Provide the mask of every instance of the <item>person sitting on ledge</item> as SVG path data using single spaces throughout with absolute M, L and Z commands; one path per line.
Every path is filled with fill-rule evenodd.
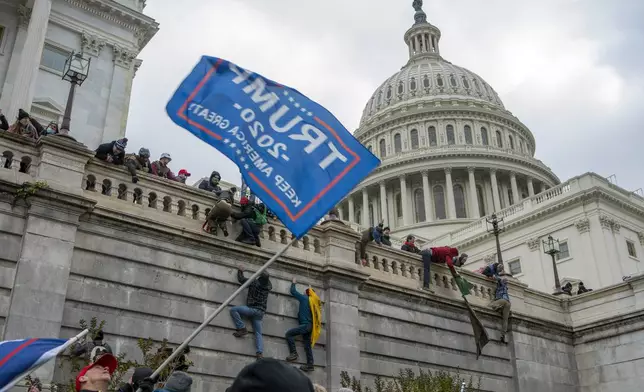
M 28 138 L 33 140 L 37 140 L 43 131 L 43 127 L 25 111 L 23 109 L 19 109 L 18 117 L 16 122 L 9 127 L 8 132 L 24 136 Z
M 170 169 L 168 166 L 169 163 L 172 159 L 169 153 L 162 153 L 159 160 L 151 163 L 150 168 L 150 173 L 157 176 L 169 179 L 174 181 L 178 181 L 178 179 Z
M 261 229 L 267 222 L 267 218 L 266 216 L 267 210 L 265 205 L 260 203 L 260 204 L 246 208 L 242 207 L 242 211 L 238 213 L 231 213 L 232 218 L 240 221 L 242 227 L 242 231 L 235 241 L 260 247 L 261 247 L 260 235 Z
M 9 129 L 9 125 L 7 120 L 5 116 L 0 109 L 0 129 L 6 131 Z
M 577 294 L 578 295 L 588 292 L 592 291 L 592 289 L 587 289 L 582 281 L 580 281 L 578 285 L 578 289 Z
M 139 179 L 137 172 L 139 171 L 150 172 L 150 152 L 147 148 L 141 147 L 138 154 L 127 154 L 125 157 L 125 165 L 132 177 L 132 183 L 138 183 Z
M 206 231 L 217 236 L 218 228 L 222 229 L 222 231 L 225 237 L 229 235 L 226 224 L 232 213 L 232 208 L 234 200 L 234 196 L 237 190 L 234 186 L 228 190 L 222 191 L 219 194 L 220 199 L 213 207 L 208 214 L 207 219 L 202 228 Z
M 392 244 L 390 238 L 390 229 L 389 227 L 385 227 L 383 230 L 383 232 L 381 240 L 382 244 L 386 246 L 392 246 Z
M 125 157 L 125 150 L 127 146 L 128 138 L 124 138 L 115 141 L 99 145 L 95 151 L 96 153 L 95 157 L 103 161 L 117 165 L 123 165 Z
M 421 251 L 420 254 L 422 258 L 424 270 L 423 277 L 423 290 L 431 291 L 429 286 L 430 282 L 430 269 L 431 263 L 436 263 L 440 264 L 445 263 L 452 272 L 456 274 L 454 266 L 461 267 L 467 260 L 468 256 L 465 252 L 459 256 L 458 249 L 449 247 L 433 247 Z
M 41 135 L 42 136 L 58 135 L 59 131 L 58 123 L 54 121 L 51 121 L 43 131 Z
M 367 244 L 373 241 L 378 245 L 382 245 L 382 238 L 384 222 L 381 222 L 376 226 L 363 231 L 361 239 L 359 242 L 360 259 L 363 266 L 367 266 L 366 251 Z
M 500 337 L 500 342 L 505 343 L 505 336 L 507 332 L 510 313 L 511 305 L 508 293 L 507 283 L 508 281 L 506 276 L 505 278 L 504 267 L 502 264 L 498 264 L 497 272 L 493 277 L 497 281 L 497 285 L 495 293 L 495 300 L 491 302 L 489 306 L 495 311 L 501 314 L 503 319 Z
M 572 296 L 572 288 L 573 288 L 571 283 L 569 281 L 567 284 L 562 287 L 562 291 L 567 294 L 571 296 Z
M 406 239 L 406 242 L 401 246 L 401 250 L 412 253 L 419 254 L 421 253 L 420 249 L 415 245 L 415 237 L 412 235 L 408 235 Z

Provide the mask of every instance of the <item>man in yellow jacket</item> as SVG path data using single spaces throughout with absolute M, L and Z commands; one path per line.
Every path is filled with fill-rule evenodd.
M 285 360 L 289 362 L 294 362 L 298 360 L 298 355 L 296 349 L 294 338 L 301 335 L 303 338 L 307 363 L 299 368 L 306 372 L 310 372 L 314 370 L 314 361 L 312 349 L 320 334 L 321 326 L 321 303 L 319 298 L 314 291 L 310 288 L 306 290 L 306 295 L 299 293 L 296 288 L 296 278 L 293 279 L 290 292 L 299 302 L 298 320 L 299 326 L 288 330 L 285 335 L 289 349 L 290 354 Z

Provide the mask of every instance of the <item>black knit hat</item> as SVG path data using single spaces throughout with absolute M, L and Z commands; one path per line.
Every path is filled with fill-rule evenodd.
M 262 359 L 247 366 L 238 374 L 231 387 L 225 391 L 228 392 L 313 392 L 314 388 L 312 383 L 308 377 L 301 371 L 294 367 L 273 359 Z
M 24 110 L 23 109 L 19 109 L 18 118 L 18 120 L 21 120 L 25 118 L 29 118 L 30 117 L 29 113 L 28 113 Z

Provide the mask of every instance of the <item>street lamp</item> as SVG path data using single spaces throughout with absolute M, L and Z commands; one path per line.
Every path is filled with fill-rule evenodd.
M 556 256 L 560 251 L 560 247 L 559 240 L 554 239 L 550 234 L 546 240 L 542 241 L 544 250 L 544 253 L 550 255 L 552 259 L 552 263 L 553 267 L 555 283 L 555 291 L 552 295 L 559 295 L 563 294 L 557 268 L 556 261 Z
M 486 218 L 486 227 L 488 232 L 494 234 L 496 240 L 496 244 L 498 259 L 499 264 L 503 265 L 503 262 L 499 238 L 499 234 L 505 231 L 503 220 L 503 218 L 497 218 L 496 214 L 492 214 L 489 218 Z
M 59 131 L 64 134 L 68 133 L 70 128 L 71 115 L 73 104 L 76 85 L 80 86 L 86 79 L 88 75 L 91 59 L 84 57 L 83 53 L 72 52 L 66 61 L 63 73 L 63 80 L 69 81 L 71 84 L 62 124 Z

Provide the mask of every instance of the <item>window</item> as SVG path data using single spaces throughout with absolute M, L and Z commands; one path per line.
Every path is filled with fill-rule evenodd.
M 502 148 L 503 148 L 503 141 L 502 137 L 501 132 L 497 130 L 496 133 L 497 143 L 497 147 Z
M 392 95 L 392 87 L 390 86 L 388 86 L 386 96 L 387 99 L 391 99 Z
M 464 129 L 464 133 L 465 139 L 466 144 L 471 145 L 473 144 L 473 140 L 471 127 L 469 125 L 465 125 Z
M 361 224 L 362 223 L 361 218 L 361 211 L 359 208 L 357 211 L 356 209 L 355 216 L 356 220 L 354 221 L 359 224 Z
M 468 81 L 466 77 L 464 76 L 463 75 L 462 82 L 463 84 L 466 89 L 470 89 L 470 86 Z
M 482 144 L 487 146 L 489 143 L 488 134 L 486 128 L 482 127 L 481 130 L 481 134 Z
M 423 80 L 423 84 L 424 88 L 430 88 L 430 80 L 428 76 L 426 75 L 425 75 Z
M 486 216 L 485 203 L 483 190 L 481 186 L 477 185 L 476 187 L 478 203 L 479 207 L 479 217 L 481 217 Z
M 398 88 L 398 93 L 399 95 L 403 94 L 404 90 L 404 86 L 402 80 L 400 83 L 399 81 Z
M 428 134 L 429 144 L 431 146 L 437 146 L 437 138 L 436 129 L 434 126 L 430 126 L 428 130 Z
M 415 215 L 416 223 L 423 222 L 426 220 L 426 214 L 424 202 L 424 195 L 422 189 L 416 189 L 414 192 L 415 211 Z
M 437 86 L 439 87 L 443 87 L 444 84 L 443 81 L 442 77 L 439 73 L 436 78 L 437 78 Z
M 396 202 L 396 214 L 398 218 L 402 218 L 403 216 L 402 202 L 401 195 L 399 192 L 396 196 L 395 200 Z
M 454 127 L 451 125 L 447 125 L 446 130 L 447 136 L 447 140 L 449 145 L 453 145 L 455 144 L 455 140 Z
M 519 148 L 522 153 L 525 153 L 525 148 L 522 140 L 520 138 L 519 143 Z
M 378 95 L 378 106 L 382 104 L 383 102 L 383 95 L 381 90 Z
M 394 151 L 395 153 L 399 153 L 402 151 L 402 147 L 401 134 L 400 135 L 399 133 L 394 136 Z
M 69 53 L 63 50 L 53 46 L 46 43 L 43 48 L 41 63 L 41 65 L 49 69 L 61 72 L 62 73 L 64 69 L 66 61 L 69 56 Z
M 415 91 L 417 87 L 416 81 L 415 78 L 412 77 L 410 83 L 410 89 L 411 91 Z
M 410 132 L 410 136 L 411 146 L 412 149 L 417 149 L 419 146 L 419 137 L 418 130 L 414 129 L 413 128 Z
M 369 210 L 368 208 L 370 226 L 374 226 L 375 224 L 374 209 L 373 204 L 370 203 L 369 206 Z
M 435 213 L 436 219 L 446 219 L 446 213 L 445 200 L 444 191 L 442 186 L 437 185 L 433 188 L 433 192 L 435 207 Z
M 455 77 L 453 76 L 455 75 L 451 75 L 450 78 L 450 83 L 452 87 L 457 87 L 457 82 Z
M 453 186 L 454 194 L 454 199 L 456 211 L 456 218 L 466 218 L 467 216 L 465 202 L 465 198 L 464 191 L 463 187 L 459 184 Z
M 629 240 L 626 240 L 626 243 L 629 256 L 634 257 L 632 258 L 637 258 L 636 248 L 635 247 L 635 243 Z
M 514 150 L 515 146 L 514 148 L 514 141 L 512 136 L 510 134 L 509 137 L 509 145 L 510 149 Z
M 475 79 L 473 79 L 472 82 L 476 91 L 476 92 L 480 92 L 479 86 L 477 80 Z
M 559 245 L 559 253 L 557 253 L 557 260 L 562 260 L 571 257 L 567 241 L 561 241 Z
M 381 139 L 379 143 L 380 157 L 381 158 L 387 157 L 386 156 L 386 143 L 384 139 Z
M 508 263 L 509 270 L 511 275 L 518 275 L 522 273 L 522 270 L 520 260 L 513 260 Z

